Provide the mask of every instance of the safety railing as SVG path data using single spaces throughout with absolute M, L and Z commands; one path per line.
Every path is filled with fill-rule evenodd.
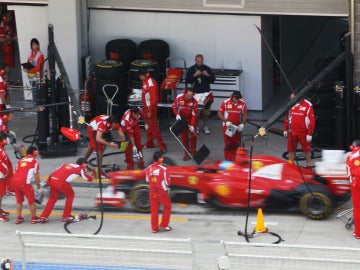
M 227 260 L 224 267 L 219 268 L 223 270 L 242 269 L 252 270 L 251 269 L 271 270 L 286 269 L 315 269 L 319 270 L 344 269 L 360 269 L 360 248 L 348 248 L 321 246 L 293 245 L 280 244 L 276 245 L 272 244 L 246 243 L 221 241 L 224 251 L 225 257 Z
M 177 239 L 146 237 L 134 237 L 103 235 L 93 235 L 54 233 L 26 232 L 16 231 L 21 244 L 22 256 L 22 269 L 72 269 L 76 270 L 93 269 L 169 269 L 195 269 L 195 253 L 193 247 L 192 239 Z

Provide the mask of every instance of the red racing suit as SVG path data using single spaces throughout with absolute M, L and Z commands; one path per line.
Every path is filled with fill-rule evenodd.
M 5 151 L 3 144 L 1 144 L 0 149 L 0 197 L 5 195 L 6 193 L 7 186 L 8 186 L 12 176 L 12 166 L 10 161 Z M 10 163 L 10 167 L 9 165 Z
M 50 194 L 49 199 L 40 217 L 48 218 L 52 211 L 54 206 L 57 201 L 61 192 L 66 196 L 65 207 L 63 213 L 63 218 L 67 218 L 71 216 L 72 206 L 75 194 L 70 182 L 74 179 L 79 176 L 90 182 L 94 179 L 84 170 L 84 169 L 81 165 L 69 163 L 65 163 L 54 171 L 47 179 L 47 183 L 50 187 Z
M 288 131 L 288 152 L 295 152 L 298 144 L 300 142 L 304 152 L 309 152 L 311 149 L 311 142 L 306 141 L 306 135 L 312 136 L 315 126 L 315 120 L 313 108 L 311 102 L 303 98 L 299 103 L 293 106 L 289 111 L 287 116 L 284 121 L 284 131 Z
M 6 82 L 3 76 L 0 76 L 0 95 L 2 95 L 2 98 L 0 96 L 0 113 L 1 115 L 1 111 L 5 109 L 5 105 L 2 99 L 6 100 L 8 96 L 8 92 L 6 86 Z
M 166 145 L 163 140 L 162 136 L 160 132 L 158 124 L 157 114 L 158 106 L 157 108 L 158 98 L 158 86 L 155 80 L 150 77 L 146 77 L 143 83 L 142 88 L 142 104 L 146 120 L 148 127 L 146 131 L 147 139 L 145 145 L 150 148 L 155 146 L 153 141 L 154 137 L 157 140 L 158 146 L 160 150 L 166 150 Z
M 100 143 L 96 142 L 96 132 L 99 131 L 104 133 L 109 132 L 112 130 L 111 125 L 108 121 L 109 116 L 101 115 L 95 117 L 91 120 L 87 129 L 89 140 L 90 138 L 90 146 L 92 150 L 96 152 L 97 149 L 101 154 L 104 150 L 104 146 Z M 120 124 L 116 124 L 116 126 L 115 130 L 117 130 L 121 129 L 121 128 Z
M 225 160 L 235 161 L 237 148 L 240 146 L 241 138 L 241 132 L 237 130 L 233 137 L 228 136 L 225 134 L 227 129 L 226 122 L 231 122 L 233 125 L 238 126 L 242 123 L 241 121 L 243 117 L 247 114 L 247 109 L 245 101 L 241 99 L 238 100 L 238 103 L 234 103 L 231 97 L 223 101 L 220 106 L 219 112 L 223 114 L 226 121 L 222 123 L 224 124 L 222 128 L 224 139 L 224 154 Z
M 193 126 L 197 130 L 198 108 L 198 103 L 194 97 L 188 100 L 185 97 L 185 93 L 184 93 L 177 96 L 172 105 L 173 114 L 178 115 L 188 123 L 188 125 Z M 190 132 L 189 128 L 185 128 L 180 135 L 181 140 L 185 148 L 189 151 L 191 155 L 194 155 L 196 151 L 196 146 L 197 138 L 195 132 Z M 185 151 L 185 156 L 188 156 L 186 152 Z
M 19 160 L 17 164 L 17 168 L 13 176 L 13 182 L 16 198 L 16 202 L 21 204 L 24 200 L 24 195 L 27 199 L 29 205 L 33 204 L 35 200 L 34 195 L 34 190 L 31 181 L 37 173 L 39 175 L 39 164 L 35 157 L 29 155 Z
M 151 215 L 151 226 L 153 231 L 158 231 L 159 225 L 159 220 L 158 213 L 160 204 L 164 205 L 163 206 L 163 210 L 161 222 L 159 227 L 166 228 L 169 224 L 171 212 L 172 207 L 170 198 L 168 193 L 170 182 L 169 177 L 167 173 L 167 168 L 159 163 L 160 162 L 156 162 L 146 168 L 146 180 L 149 184 L 150 199 Z
M 0 27 L 0 38 L 3 42 L 2 43 L 2 50 L 4 58 L 4 63 L 8 65 L 10 68 L 15 66 L 15 49 L 16 35 L 15 20 L 13 11 L 9 11 L 1 18 Z
M 132 117 L 132 114 L 130 109 L 128 109 L 124 114 L 121 120 L 121 125 L 123 128 L 124 133 L 126 133 L 128 137 L 132 137 L 134 138 L 134 142 L 138 152 L 141 156 L 139 160 L 138 165 L 139 169 L 143 169 L 144 167 L 144 163 L 142 151 L 141 138 L 141 131 L 139 125 L 139 119 L 141 116 L 144 117 L 142 112 L 141 110 L 137 118 Z M 125 151 L 125 155 L 126 159 L 127 167 L 128 170 L 134 170 L 134 159 L 133 146 L 130 141 L 128 146 Z
M 348 156 L 346 160 L 347 170 L 348 175 L 350 176 L 351 184 L 351 188 L 353 207 L 354 229 L 354 235 L 360 237 L 360 147 L 353 147 L 351 152 Z

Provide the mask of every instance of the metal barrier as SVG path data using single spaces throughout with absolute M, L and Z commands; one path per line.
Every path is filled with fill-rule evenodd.
M 316 246 L 287 245 L 281 244 L 277 245 L 271 244 L 247 243 L 221 241 L 226 258 L 227 256 L 229 268 L 219 268 L 225 270 L 246 269 L 248 270 L 261 268 L 261 270 L 274 269 L 315 269 L 319 270 L 323 269 L 329 270 L 348 269 L 360 269 L 360 248 L 344 248 L 338 247 Z
M 103 269 L 159 269 L 163 270 L 184 269 L 195 269 L 195 253 L 191 239 L 177 239 L 146 237 L 134 237 L 103 235 L 94 235 L 51 233 L 27 232 L 16 231 L 20 241 L 22 253 L 22 270 L 37 269 Z

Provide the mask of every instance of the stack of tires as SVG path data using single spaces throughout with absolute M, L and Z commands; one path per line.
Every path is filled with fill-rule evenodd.
M 139 59 L 134 61 L 130 64 L 129 77 L 129 84 L 131 89 L 141 89 L 142 87 L 142 82 L 139 77 L 139 70 L 144 70 L 150 73 L 151 77 L 155 79 L 156 80 L 158 84 L 160 84 L 162 79 L 162 76 L 159 65 L 156 60 L 146 59 Z
M 124 66 L 123 62 L 117 60 L 105 59 L 96 64 L 95 69 L 96 80 L 96 84 L 95 105 L 96 115 L 107 114 L 123 114 L 127 107 L 127 102 L 129 93 L 128 88 L 128 79 L 125 66 Z
M 137 46 L 135 42 L 129 39 L 115 39 L 108 42 L 105 47 L 106 58 L 109 59 L 113 60 L 120 61 L 123 63 L 124 67 L 125 70 L 129 70 L 130 64 L 130 63 L 136 59 L 137 59 Z
M 160 70 L 162 74 L 166 74 L 166 60 L 170 55 L 170 50 L 169 45 L 166 41 L 158 39 L 149 39 L 151 40 L 146 40 L 141 42 L 138 47 L 138 59 L 146 59 L 150 60 L 151 59 L 156 61 L 159 65 Z

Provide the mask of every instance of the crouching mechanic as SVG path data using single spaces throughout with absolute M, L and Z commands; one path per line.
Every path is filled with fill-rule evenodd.
M 143 169 L 145 168 L 142 151 L 141 137 L 141 133 L 139 125 L 139 118 L 142 117 L 144 118 L 143 112 L 140 108 L 136 107 L 132 107 L 125 112 L 122 118 L 121 122 L 121 126 L 123 127 L 126 134 L 130 142 L 128 146 L 125 151 L 125 155 L 126 159 L 127 167 L 128 170 L 134 170 L 134 154 L 138 157 L 138 168 Z
M 353 207 L 354 229 L 353 235 L 356 239 L 360 239 L 360 140 L 355 140 L 350 147 L 351 151 L 346 160 L 347 172 L 350 177 L 351 185 L 351 191 Z
M 99 163 L 102 164 L 103 153 L 104 151 L 104 145 L 113 148 L 118 148 L 118 144 L 114 142 L 110 142 L 106 141 L 103 137 L 104 133 L 110 132 L 112 130 L 116 130 L 120 138 L 121 142 L 125 141 L 126 138 L 122 130 L 119 122 L 120 119 L 118 115 L 114 115 L 110 116 L 101 115 L 93 118 L 90 122 L 87 130 L 88 134 L 90 140 L 89 145 L 85 152 L 84 157 L 87 161 L 93 151 L 98 151 Z
M 170 198 L 168 193 L 169 189 L 170 181 L 169 177 L 167 173 L 167 168 L 161 164 L 163 161 L 163 153 L 160 151 L 156 151 L 153 156 L 154 163 L 146 168 L 146 180 L 149 184 L 150 207 L 151 209 L 151 222 L 152 232 L 156 234 L 159 230 L 162 231 L 170 231 L 173 229 L 169 226 L 171 211 L 172 207 Z M 163 210 L 161 222 L 159 228 L 159 217 L 158 213 L 160 204 L 164 205 L 163 206 Z
M 242 100 L 242 96 L 240 91 L 234 91 L 230 97 L 230 98 L 222 102 L 218 111 L 218 116 L 223 122 L 223 127 L 222 127 L 224 139 L 224 154 L 225 160 L 235 161 L 237 148 L 240 146 L 241 138 L 241 132 L 243 129 L 247 119 L 247 110 L 246 103 Z
M 64 222 L 73 221 L 75 217 L 71 215 L 72 209 L 72 204 L 75 196 L 74 191 L 70 183 L 72 180 L 79 176 L 90 182 L 94 179 L 88 174 L 86 170 L 87 166 L 87 160 L 84 158 L 79 158 L 76 162 L 76 164 L 70 163 L 66 163 L 61 166 L 51 173 L 47 180 L 47 185 L 50 186 L 50 196 L 48 201 L 40 217 L 40 222 L 45 223 L 49 221 L 48 217 L 49 217 L 53 208 L 59 197 L 60 193 L 64 194 L 66 198 L 65 207 L 63 212 L 62 221 Z
M 194 90 L 190 89 L 185 89 L 183 93 L 177 96 L 172 105 L 172 111 L 176 116 L 176 120 L 180 120 L 182 119 L 186 121 L 188 125 L 188 128 L 186 128 L 181 132 L 180 136 L 182 143 L 191 155 L 194 155 L 196 151 L 196 146 L 197 138 L 195 133 L 197 128 L 198 110 L 198 103 L 194 97 Z M 187 152 L 185 151 L 183 159 L 185 161 L 189 160 L 190 158 Z
M 36 212 L 35 197 L 34 190 L 31 181 L 34 177 L 38 191 L 41 191 L 40 183 L 39 168 L 39 164 L 36 158 L 38 154 L 37 148 L 33 146 L 30 146 L 27 151 L 27 156 L 23 158 L 18 161 L 16 170 L 13 176 L 13 182 L 16 198 L 16 213 L 17 217 L 14 224 L 20 224 L 24 222 L 24 218 L 22 216 L 22 208 L 24 200 L 24 195 L 27 199 L 31 216 L 31 224 L 35 224 L 39 222 L 40 218 L 36 216 Z

